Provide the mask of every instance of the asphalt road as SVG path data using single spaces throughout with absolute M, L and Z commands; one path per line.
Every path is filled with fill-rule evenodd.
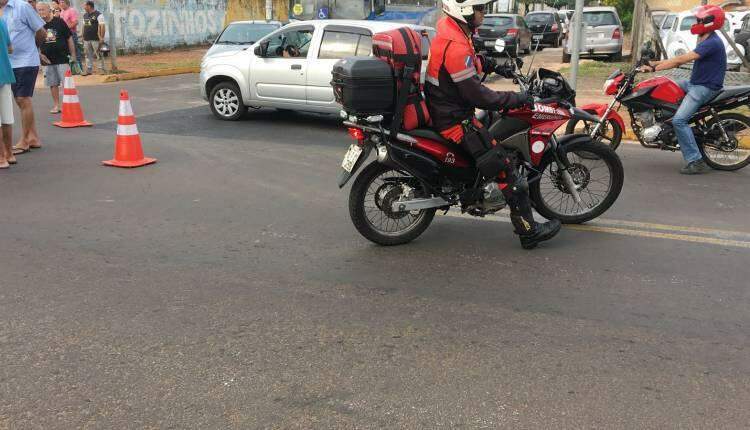
M 46 93 L 35 98 L 45 148 L 19 157 L 19 165 L 0 175 L 0 429 L 146 428 L 746 428 L 750 422 L 750 279 L 749 170 L 687 178 L 678 174 L 680 155 L 626 145 L 619 151 L 626 169 L 625 189 L 616 205 L 592 226 L 564 229 L 557 239 L 530 253 L 521 249 L 503 218 L 473 219 L 439 215 L 424 235 L 410 245 L 392 248 L 376 247 L 358 235 L 348 218 L 347 191 L 335 187 L 338 166 L 350 140 L 334 118 L 262 110 L 237 123 L 215 121 L 197 94 L 196 75 L 127 82 L 147 155 L 159 158 L 158 164 L 130 171 L 100 166 L 112 153 L 119 86 L 86 87 L 79 92 L 92 129 L 59 130 L 48 126 Z

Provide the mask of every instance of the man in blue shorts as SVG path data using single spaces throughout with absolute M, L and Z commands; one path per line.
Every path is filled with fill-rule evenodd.
M 26 0 L 0 0 L 0 7 L 3 11 L 3 19 L 6 23 L 9 30 L 13 52 L 10 56 L 16 83 L 12 85 L 13 96 L 21 112 L 22 132 L 20 139 L 14 147 L 14 154 L 20 154 L 41 146 L 36 129 L 32 101 L 33 92 L 40 65 L 40 55 L 38 49 L 47 37 L 44 28 L 44 22 L 39 16 L 36 11 Z
M 697 45 L 694 50 L 680 56 L 660 61 L 654 61 L 649 65 L 640 67 L 642 72 L 651 72 L 671 69 L 690 62 L 694 62 L 690 81 L 678 82 L 686 94 L 672 120 L 677 139 L 686 164 L 679 173 L 691 175 L 706 173 L 709 169 L 705 162 L 698 146 L 690 124 L 692 116 L 706 103 L 715 97 L 723 87 L 727 61 L 725 49 L 722 41 L 717 32 L 721 29 L 725 21 L 725 14 L 720 7 L 713 5 L 697 6 L 693 11 L 697 21 L 691 27 L 691 33 L 698 36 Z

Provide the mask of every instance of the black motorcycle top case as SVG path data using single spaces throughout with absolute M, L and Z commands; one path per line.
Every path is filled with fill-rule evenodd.
M 333 88 L 336 101 L 342 105 L 344 111 L 351 115 L 376 115 L 392 113 L 394 106 L 394 93 L 395 83 L 390 66 L 381 59 L 374 57 L 348 57 L 337 62 L 334 66 L 332 72 L 333 79 L 331 83 Z

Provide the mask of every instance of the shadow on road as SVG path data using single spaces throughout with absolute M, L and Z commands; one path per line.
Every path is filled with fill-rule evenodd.
M 284 135 L 284 143 L 294 144 L 341 145 L 341 141 L 347 139 L 345 130 L 341 125 L 341 119 L 336 116 L 270 109 L 250 110 L 244 118 L 238 121 L 222 121 L 215 118 L 210 112 L 208 106 L 200 106 L 191 108 L 175 110 L 149 115 L 138 116 L 137 121 L 138 128 L 141 133 L 155 133 L 182 136 L 203 137 L 215 139 L 278 140 L 280 133 Z M 115 127 L 115 122 L 95 124 L 95 128 L 110 129 Z M 336 136 L 342 138 L 332 140 Z

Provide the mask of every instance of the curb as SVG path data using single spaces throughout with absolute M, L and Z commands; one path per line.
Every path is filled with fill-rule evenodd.
M 176 75 L 181 74 L 196 73 L 200 72 L 200 66 L 193 66 L 191 67 L 182 67 L 158 70 L 146 72 L 136 72 L 111 75 L 107 76 L 103 81 L 105 83 L 110 83 L 120 81 L 124 81 L 156 77 Z

